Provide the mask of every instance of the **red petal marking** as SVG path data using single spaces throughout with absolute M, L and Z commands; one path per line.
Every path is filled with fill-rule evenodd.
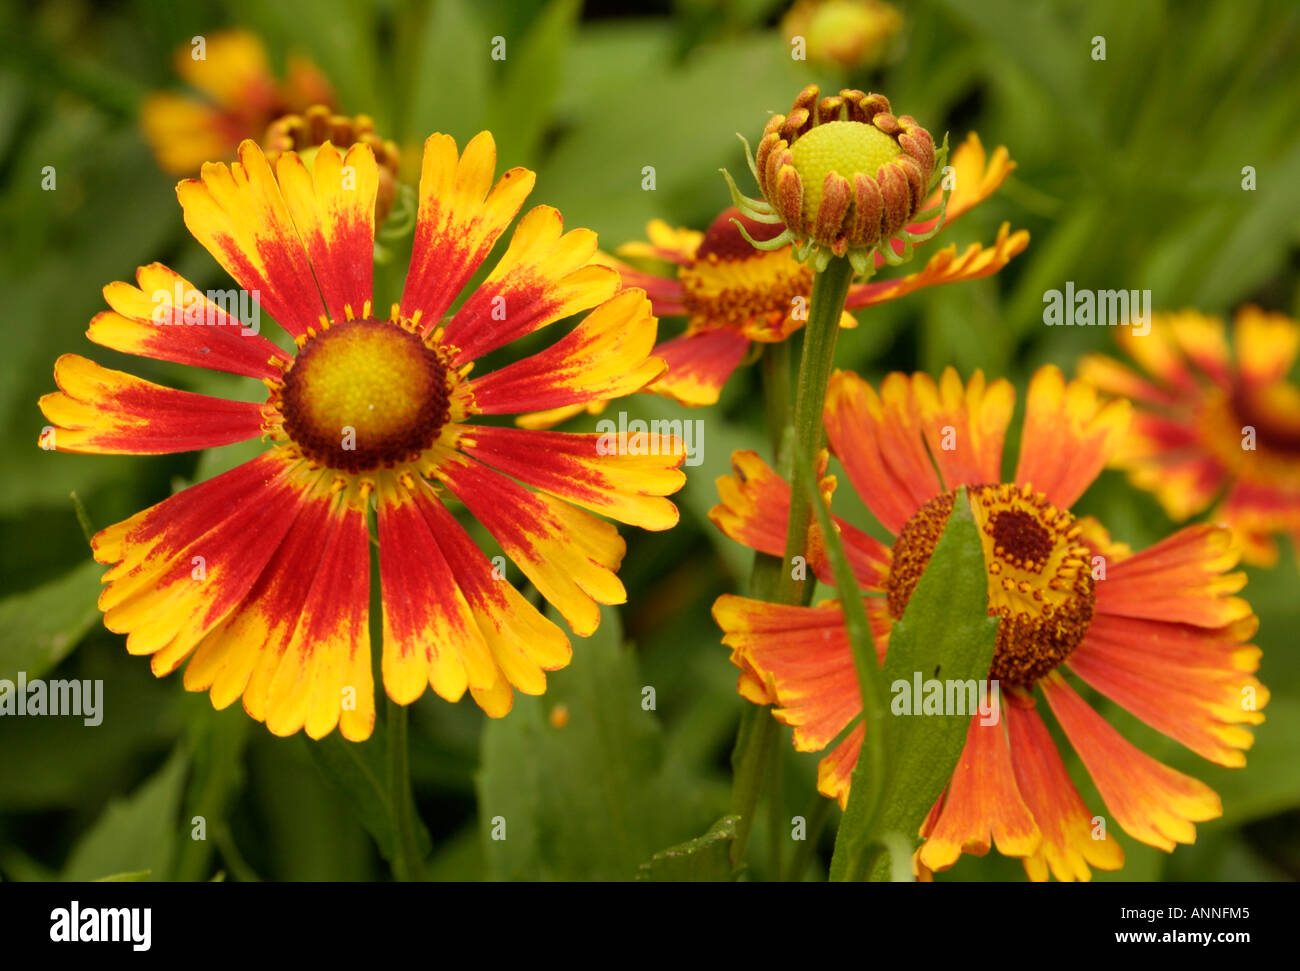
M 1227 766 L 1242 766 L 1246 761 L 1243 753 L 1253 742 L 1252 734 L 1239 725 L 1263 722 L 1261 709 L 1268 701 L 1268 692 L 1251 674 L 1258 668 L 1259 649 L 1245 645 L 1255 626 L 1253 619 L 1213 630 L 1185 625 L 1118 618 L 1100 614 L 1095 617 L 1082 644 L 1071 655 L 1067 665 L 1082 680 L 1154 728 L 1210 760 Z
M 664 362 L 649 356 L 653 347 L 657 323 L 651 314 L 648 300 L 641 291 L 625 289 L 590 313 L 573 331 L 545 350 L 462 385 L 462 394 L 472 400 L 474 413 L 511 414 L 547 410 L 567 405 L 619 397 L 638 391 L 663 372 Z
M 104 297 L 115 312 L 102 312 L 93 319 L 86 335 L 95 343 L 126 353 L 256 378 L 278 379 L 282 373 L 270 360 L 290 361 L 290 356 L 260 334 L 242 334 L 243 322 L 231 316 L 181 276 L 158 262 L 137 269 L 137 287 L 119 281 L 104 287 Z M 201 323 L 186 323 L 188 307 L 190 320 L 200 319 Z M 175 301 L 178 287 L 181 295 L 179 304 Z
M 54 377 L 61 391 L 44 395 L 38 403 L 55 430 L 51 439 L 56 450 L 70 452 L 126 454 L 158 454 L 191 451 L 259 438 L 262 425 L 261 404 L 238 402 L 167 388 L 120 371 L 110 370 L 78 355 L 65 354 L 55 362 Z
M 458 447 L 481 462 L 534 487 L 598 513 L 646 529 L 668 529 L 677 523 L 679 516 L 675 506 L 664 497 L 679 490 L 687 479 L 679 469 L 686 456 L 682 440 L 668 433 L 628 436 L 629 455 L 610 450 L 606 434 L 585 435 L 484 426 L 464 427 L 460 431 Z M 647 454 L 635 454 L 634 449 L 644 449 Z
M 919 409 L 906 376 L 896 372 L 885 378 L 880 395 L 866 382 L 852 372 L 835 371 L 826 394 L 825 423 L 832 452 L 840 459 L 861 499 L 889 532 L 896 534 L 918 509 L 943 491 L 926 450 Z
M 716 403 L 722 388 L 750 348 L 750 340 L 740 333 L 726 328 L 715 328 L 686 334 L 666 341 L 655 347 L 653 353 L 668 365 L 666 373 L 650 385 L 648 390 L 668 396 L 688 406 L 702 406 Z
M 476 687 L 489 688 L 496 679 L 496 666 L 459 585 L 457 575 L 442 554 L 422 507 L 437 500 L 425 495 L 428 486 L 422 486 L 414 497 L 408 491 L 384 488 L 380 496 L 378 518 L 384 617 L 383 679 L 389 695 L 400 704 L 411 704 L 431 685 L 445 700 L 458 701 L 472 681 Z
M 176 186 L 187 228 L 245 290 L 258 293 L 259 305 L 293 336 L 300 337 L 316 326 L 324 308 L 306 251 L 266 159 L 256 143 L 248 139 L 239 146 L 239 162 L 228 166 L 223 163 L 204 164 L 200 180 L 185 179 Z
M 828 797 L 837 799 L 842 811 L 847 809 L 852 774 L 855 769 L 865 737 L 865 724 L 858 724 L 832 752 L 819 761 L 817 787 L 819 792 Z
M 459 157 L 455 140 L 446 134 L 432 134 L 425 142 L 419 189 L 419 207 L 410 266 L 401 301 L 401 316 L 411 318 L 420 313 L 426 332 L 437 325 L 461 289 L 487 257 L 498 238 L 517 214 L 535 182 L 535 174 L 519 166 L 506 171 L 493 187 L 497 151 L 491 134 L 483 131 L 470 140 Z
M 1218 796 L 1202 783 L 1161 764 L 1129 743 L 1076 694 L 1057 672 L 1040 681 L 1052 711 L 1086 767 L 1108 809 L 1128 834 L 1154 847 L 1171 851 L 1177 843 L 1192 843 L 1196 837 L 1193 823 L 1215 818 L 1223 812 Z
M 369 672 L 370 650 L 368 621 L 370 556 L 365 502 L 352 492 L 325 506 L 330 516 L 327 528 L 318 534 L 321 551 L 317 568 L 312 572 L 309 591 L 297 607 L 299 613 L 293 634 L 269 687 L 266 724 L 271 733 L 285 737 L 304 728 L 311 738 L 321 738 L 336 727 L 344 710 L 344 688 L 358 688 L 348 676 L 362 666 Z
M 724 633 L 723 642 L 741 656 L 774 691 L 777 720 L 794 728 L 794 746 L 799 751 L 821 751 L 861 712 L 861 693 L 840 606 L 804 607 L 772 604 L 725 594 L 715 602 L 712 615 Z
M 1017 786 L 1044 838 L 1039 851 L 1023 861 L 1031 880 L 1046 881 L 1049 871 L 1060 881 L 1073 880 L 1086 881 L 1092 879 L 1089 864 L 1104 870 L 1118 870 L 1123 862 L 1123 851 L 1110 833 L 1093 839 L 1092 815 L 1075 787 L 1047 729 L 1034 707 L 1007 702 L 1002 709 L 1006 718 L 1013 766 Z
M 955 369 L 947 367 L 938 385 L 925 373 L 914 374 L 912 386 L 930 452 L 942 475 L 944 488 L 952 490 L 962 485 L 969 486 L 1003 482 L 1001 467 L 1005 435 L 1014 407 L 1015 393 L 1011 383 L 1000 379 L 986 386 L 983 373 L 978 370 L 964 387 Z
M 1222 525 L 1204 524 L 1184 528 L 1151 548 L 1109 565 L 1106 579 L 1096 584 L 1096 613 L 1217 628 L 1251 616 L 1251 608 L 1245 600 L 1231 596 L 1244 586 L 1246 579 L 1243 573 L 1226 573 L 1238 562 L 1240 551 L 1234 544 L 1231 529 Z
M 378 168 L 371 147 L 360 142 L 351 147 L 344 158 L 334 146 L 327 143 L 318 150 L 311 173 L 298 155 L 289 151 L 278 158 L 276 168 L 285 202 L 307 250 L 310 263 L 330 317 L 337 322 L 346 319 L 348 306 L 356 317 L 364 314 L 363 306 L 372 299 L 375 226 L 375 200 L 378 189 Z
M 579 636 L 590 636 L 600 621 L 596 603 L 625 603 L 626 592 L 615 574 L 625 551 L 625 543 L 612 525 L 556 499 L 530 492 L 509 479 L 458 453 L 450 453 L 431 470 L 488 530 L 547 600 L 554 604 Z
M 558 320 L 591 309 L 614 295 L 620 284 L 616 270 L 591 262 L 596 250 L 596 234 L 583 228 L 564 233 L 562 215 L 550 206 L 538 206 L 525 215 L 514 232 L 509 247 L 490 275 L 467 299 L 447 325 L 441 342 L 459 349 L 453 363 L 460 366 Z
M 970 720 L 967 741 L 951 780 L 942 810 L 919 854 L 920 862 L 930 870 L 941 870 L 952 866 L 963 853 L 982 856 L 995 844 L 1003 856 L 1029 857 L 1036 853 L 1041 845 L 1042 835 L 1018 787 L 1012 766 L 1010 749 L 1001 721 L 983 726 L 978 716 Z
M 256 461 L 257 470 L 236 469 L 222 477 L 223 484 L 250 483 L 249 491 L 233 496 L 214 496 L 212 489 L 185 490 L 130 520 L 103 531 L 95 539 L 96 558 L 115 565 L 105 573 L 100 602 L 107 628 L 128 635 L 127 648 L 133 654 L 151 654 L 166 646 L 172 659 L 169 671 L 209 631 L 238 606 L 281 541 L 304 502 L 306 487 L 282 462 L 274 477 L 263 478 L 273 463 Z
M 1128 401 L 1119 399 L 1103 404 L 1092 387 L 1078 380 L 1067 383 L 1056 366 L 1046 366 L 1037 371 L 1030 383 L 1018 467 L 1013 481 L 1031 485 L 1059 509 L 1067 511 L 1095 479 L 1121 446 L 1129 427 L 1131 410 Z

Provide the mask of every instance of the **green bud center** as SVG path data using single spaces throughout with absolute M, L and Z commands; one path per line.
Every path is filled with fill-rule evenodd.
M 834 172 L 851 181 L 858 171 L 875 177 L 880 167 L 901 155 L 901 149 L 895 140 L 870 124 L 848 121 L 833 121 L 815 127 L 797 139 L 791 149 L 794 164 L 803 185 L 803 213 L 806 220 L 813 221 L 822 202 L 824 180 L 829 173 Z

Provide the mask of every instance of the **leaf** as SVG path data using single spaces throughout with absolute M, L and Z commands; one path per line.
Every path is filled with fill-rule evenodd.
M 489 721 L 483 732 L 481 769 L 477 781 L 486 878 L 496 880 L 632 880 L 656 850 L 704 828 L 719 808 L 706 806 L 677 762 L 669 760 L 657 716 L 642 707 L 645 692 L 634 655 L 622 646 L 617 613 L 605 607 L 597 634 L 576 642 L 570 666 L 549 676 L 548 692 L 543 697 L 516 696 L 514 708 L 505 718 Z M 561 705 L 568 719 L 552 718 Z
M 308 752 L 328 783 L 342 795 L 360 822 L 372 836 L 386 860 L 393 861 L 395 849 L 396 828 L 389 799 L 387 766 L 385 748 L 386 726 L 377 722 L 374 734 L 367 741 L 358 743 L 345 740 L 336 731 L 318 741 L 306 741 Z M 423 857 L 432 847 L 430 836 L 421 822 L 417 819 L 416 843 Z
M 146 869 L 158 879 L 166 879 L 170 874 L 176 847 L 181 796 L 189 761 L 183 750 L 177 749 L 164 765 L 129 797 L 112 799 L 92 828 L 80 838 L 70 853 L 61 878 L 67 881 L 85 881 L 98 879 L 107 874 L 137 873 Z
M 732 880 L 732 867 L 730 859 L 730 846 L 735 837 L 739 816 L 729 815 L 721 818 L 704 835 L 658 852 L 648 862 L 641 864 L 637 879 L 641 881 L 662 882 L 723 882 Z
M 104 566 L 88 560 L 65 575 L 33 590 L 13 595 L 0 602 L 0 679 L 15 680 L 18 672 L 25 672 L 29 680 L 38 678 L 61 662 L 95 624 L 99 615 L 97 600 L 101 588 L 100 579 Z
M 482 128 L 488 96 L 490 56 L 488 32 L 483 28 L 475 5 L 467 0 L 438 0 L 428 15 L 411 61 L 415 65 L 409 88 L 411 102 L 405 118 L 404 138 L 419 146 L 431 133 L 440 132 L 453 136 L 461 147 Z
M 141 882 L 149 880 L 152 874 L 152 870 L 141 870 L 137 871 L 122 872 L 98 878 L 95 882 Z
M 911 691 L 915 678 L 961 681 L 987 679 L 995 647 L 997 620 L 987 614 L 987 579 L 981 543 L 964 487 L 958 491 L 950 517 L 900 620 L 893 626 L 883 671 L 885 686 L 892 696 L 895 688 Z M 970 714 L 894 715 L 891 708 L 889 744 L 894 755 L 890 775 L 881 800 L 882 812 L 874 827 L 877 832 L 897 831 L 913 838 L 951 776 L 965 744 L 971 721 Z M 847 854 L 839 852 L 840 840 L 860 838 L 867 823 L 854 808 L 859 799 L 851 798 L 837 840 L 837 852 L 832 865 L 832 879 L 843 879 L 853 870 Z M 872 876 L 888 874 L 888 861 L 880 859 Z M 853 792 L 858 795 L 862 761 L 853 775 Z

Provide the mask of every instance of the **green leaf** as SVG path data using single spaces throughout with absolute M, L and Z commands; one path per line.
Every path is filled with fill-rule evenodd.
M 141 870 L 117 873 L 98 878 L 95 882 L 141 882 L 149 880 L 152 874 L 152 870 Z
M 884 667 L 884 682 L 892 698 L 896 688 L 911 692 L 914 680 L 966 681 L 987 679 L 995 647 L 997 620 L 987 614 L 987 579 L 981 542 L 964 487 L 955 497 L 953 511 L 900 620 L 893 626 Z M 970 714 L 896 715 L 891 704 L 892 768 L 882 800 L 883 810 L 874 828 L 878 832 L 896 831 L 913 837 L 951 776 L 965 744 L 972 720 Z M 851 837 L 869 821 L 856 818 L 852 796 L 837 840 Z M 832 879 L 849 871 L 849 861 L 838 852 L 832 867 Z M 872 876 L 888 877 L 888 861 L 880 859 Z M 854 791 L 858 791 L 859 771 L 854 770 Z
M 385 748 L 386 726 L 377 722 L 372 738 L 360 743 L 348 741 L 335 732 L 318 741 L 307 741 L 306 746 L 312 759 L 328 783 L 341 794 L 375 841 L 385 859 L 392 862 L 395 851 L 396 828 L 389 799 Z M 427 855 L 432 846 L 430 836 L 418 818 L 416 837 L 422 855 Z
M 170 874 L 176 848 L 181 797 L 189 760 L 179 748 L 160 769 L 127 798 L 114 798 L 90 830 L 81 837 L 71 851 L 61 878 L 68 881 L 86 881 L 99 879 L 106 874 L 127 874 L 147 870 L 158 879 L 166 879 Z
M 438 0 L 427 15 L 415 46 L 417 50 L 411 60 L 414 65 L 409 90 L 410 103 L 403 128 L 405 140 L 420 146 L 431 133 L 440 132 L 453 136 L 461 147 L 483 127 L 489 86 L 490 38 L 473 3 L 463 0 Z
M 721 806 L 707 807 L 679 763 L 669 760 L 657 716 L 642 706 L 647 695 L 633 654 L 622 646 L 618 616 L 612 608 L 603 608 L 599 630 L 589 639 L 576 639 L 571 665 L 548 676 L 548 691 L 543 697 L 516 696 L 514 708 L 507 717 L 489 722 L 483 732 L 481 769 L 477 781 L 486 878 L 496 880 L 633 880 L 641 864 L 660 848 L 702 831 Z M 550 717 L 562 705 L 568 720 Z
M 730 846 L 735 837 L 739 816 L 729 815 L 721 818 L 704 835 L 658 852 L 648 862 L 641 864 L 637 879 L 641 881 L 662 882 L 724 882 L 732 879 L 732 867 L 730 859 Z
M 29 680 L 39 677 L 59 664 L 94 625 L 99 615 L 97 600 L 101 588 L 100 579 L 104 566 L 88 560 L 65 575 L 38 588 L 8 597 L 0 602 L 0 678 L 14 680 L 19 672 L 25 672 Z

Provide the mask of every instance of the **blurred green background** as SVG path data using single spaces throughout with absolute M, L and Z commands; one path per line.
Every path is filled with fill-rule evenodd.
M 1049 360 L 1071 373 L 1081 352 L 1114 349 L 1106 328 L 1044 328 L 1042 294 L 1071 280 L 1079 287 L 1152 289 L 1157 310 L 1188 306 L 1223 315 L 1247 300 L 1296 316 L 1300 306 L 1300 9 L 1292 2 L 1125 0 L 899 0 L 904 27 L 880 66 L 846 70 L 794 60 L 774 1 L 632 3 L 313 0 L 302 2 L 6 2 L 0 26 L 1 293 L 0 423 L 5 439 L 0 505 L 0 674 L 105 680 L 104 724 L 91 730 L 72 717 L 0 719 L 0 876 L 7 880 L 92 877 L 147 870 L 157 879 L 386 879 L 372 771 L 383 735 L 363 745 L 274 738 L 235 706 L 220 714 L 173 676 L 159 682 L 98 620 L 98 580 L 69 495 L 75 489 L 98 529 L 252 454 L 257 447 L 159 458 L 72 456 L 37 449 L 54 358 L 67 351 L 187 389 L 255 399 L 259 386 L 94 348 L 83 336 L 105 284 L 161 260 L 203 287 L 228 286 L 213 260 L 184 232 L 173 184 L 152 158 L 136 123 L 143 95 L 177 87 L 171 53 L 194 35 L 242 25 L 262 35 L 278 64 L 290 49 L 308 54 L 333 82 L 343 110 L 367 113 L 409 153 L 433 130 L 465 139 L 486 126 L 497 136 L 501 168 L 523 163 L 540 174 L 531 202 L 558 205 L 569 225 L 595 228 L 607 249 L 640 237 L 650 217 L 703 229 L 728 201 L 720 165 L 749 182 L 736 132 L 753 139 L 807 82 L 875 90 L 954 144 L 976 129 L 989 149 L 1005 144 L 1020 166 L 1000 192 L 943 236 L 942 243 L 990 242 L 1003 219 L 1031 231 L 1031 247 L 996 278 L 931 290 L 867 311 L 841 341 L 836 363 L 875 379 L 892 369 L 977 368 L 1013 379 L 1022 399 L 1028 373 Z M 453 707 L 427 693 L 413 708 L 412 757 L 417 802 L 432 839 L 432 878 L 629 878 L 654 851 L 700 834 L 728 808 L 730 750 L 743 703 L 708 608 L 719 593 L 743 589 L 750 554 L 717 533 L 705 518 L 734 447 L 766 451 L 756 369 L 740 371 L 705 418 L 704 464 L 689 471 L 679 528 L 657 535 L 630 530 L 622 576 L 630 594 L 540 700 L 517 696 L 515 712 L 492 726 L 468 699 Z M 1271 571 L 1252 570 L 1246 593 L 1261 618 L 1262 679 L 1274 693 L 1245 770 L 1219 770 L 1102 702 L 1100 708 L 1147 752 L 1210 783 L 1224 798 L 1224 818 L 1198 827 L 1198 843 L 1167 856 L 1119 835 L 1128 857 L 1121 880 L 1293 880 L 1300 872 L 1300 601 L 1294 549 Z M 793 753 L 786 732 L 775 811 L 761 819 L 749 854 L 755 878 L 772 877 L 777 853 L 790 858 L 789 819 L 813 808 L 816 757 Z M 1170 531 L 1159 506 L 1108 471 L 1081 503 L 1137 548 Z M 1019 864 L 993 856 L 964 860 L 940 879 L 1025 879 Z M 378 305 L 398 297 L 406 254 L 377 274 Z M 642 395 L 627 404 L 632 415 L 684 415 L 676 406 Z M 804 876 L 823 878 L 837 809 Z M 1072 762 L 1083 796 L 1097 812 L 1101 801 Z M 506 61 L 489 58 L 491 37 L 507 38 Z M 57 191 L 40 189 L 45 165 L 57 169 Z M 1241 190 L 1244 165 L 1256 167 L 1257 190 Z M 507 840 L 490 839 L 494 817 L 507 819 Z M 190 839 L 196 815 L 207 819 L 207 840 Z M 867 524 L 841 489 L 842 514 Z M 656 167 L 655 191 L 641 189 L 645 165 Z M 1106 38 L 1106 60 L 1092 60 L 1093 37 Z M 641 710 L 644 686 L 655 688 L 655 711 Z M 549 717 L 562 703 L 570 717 L 561 729 Z

